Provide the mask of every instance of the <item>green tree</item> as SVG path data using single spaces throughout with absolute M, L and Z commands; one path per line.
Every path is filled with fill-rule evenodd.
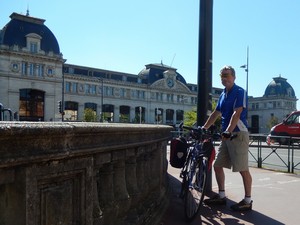
M 184 124 L 187 126 L 192 126 L 197 120 L 197 111 L 195 107 L 194 109 L 193 109 L 190 111 L 185 111 L 184 114 Z
M 270 129 L 277 124 L 278 124 L 278 118 L 273 115 L 272 115 L 270 119 L 267 124 L 267 127 Z
M 84 119 L 82 119 L 86 122 L 93 122 L 98 121 L 98 119 L 95 111 L 94 110 L 90 108 L 86 108 L 84 111 Z
M 190 111 L 188 111 L 184 112 L 184 124 L 188 126 L 191 126 L 196 123 L 197 119 L 197 108 L 195 108 Z M 221 117 L 219 117 L 215 122 L 215 126 L 217 131 L 220 131 L 221 129 Z M 216 102 L 212 102 L 212 112 L 216 107 L 217 102 L 216 104 Z

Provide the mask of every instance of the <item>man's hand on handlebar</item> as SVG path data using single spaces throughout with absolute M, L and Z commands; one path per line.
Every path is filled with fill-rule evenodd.
M 237 138 L 237 134 L 232 134 L 232 133 L 228 131 L 224 131 L 221 135 L 222 136 L 222 140 L 225 140 L 230 139 L 231 140 L 235 138 L 236 136 Z

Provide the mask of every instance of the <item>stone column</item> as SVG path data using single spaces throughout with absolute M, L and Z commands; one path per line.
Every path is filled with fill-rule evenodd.
M 125 177 L 125 162 L 124 160 L 120 160 L 115 162 L 114 161 L 113 168 L 114 166 L 114 170 L 113 179 L 114 185 L 113 189 L 115 198 L 116 205 L 118 208 L 118 221 L 122 221 L 126 217 L 126 213 L 127 213 L 130 207 L 131 200 L 127 190 L 126 182 Z
M 104 164 L 102 168 L 100 168 L 99 173 L 99 179 L 97 183 L 98 189 L 99 202 L 101 210 L 103 211 L 103 225 L 106 224 L 114 224 L 118 215 L 118 208 L 115 202 L 114 194 L 113 187 L 114 189 L 113 180 L 114 175 L 113 168 L 113 164 L 106 163 L 108 164 Z
M 134 222 L 138 220 L 138 216 L 137 209 L 140 199 L 140 192 L 138 188 L 137 177 L 137 166 L 136 157 L 134 156 L 129 158 L 126 161 L 126 170 L 125 168 L 126 182 L 127 188 L 131 201 L 130 210 L 127 216 L 127 220 L 132 224 Z
M 135 108 L 134 107 L 130 107 L 130 124 L 135 118 Z
M 114 107 L 113 122 L 118 122 L 116 123 L 120 122 L 120 109 L 119 105 L 115 105 Z

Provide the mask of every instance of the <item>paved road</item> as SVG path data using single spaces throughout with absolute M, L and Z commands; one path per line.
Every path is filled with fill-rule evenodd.
M 229 207 L 233 203 L 238 202 L 243 198 L 244 192 L 242 182 L 239 173 L 233 173 L 229 170 L 225 170 L 226 176 L 226 193 L 229 201 L 228 201 L 226 206 L 211 207 L 203 206 L 201 213 L 190 225 L 206 225 L 211 224 L 216 225 L 220 224 L 229 225 L 237 224 L 280 225 L 284 224 L 293 225 L 299 224 L 300 218 L 300 213 L 299 209 L 300 205 L 300 175 L 290 174 L 255 168 L 250 168 L 253 179 L 253 189 L 252 194 L 254 203 L 253 204 L 253 210 L 244 213 L 232 212 Z M 162 217 L 161 225 L 171 225 L 188 224 L 184 221 L 183 206 L 183 202 L 178 196 L 180 188 L 180 183 L 179 176 L 180 170 L 173 168 L 169 165 L 168 170 L 169 175 L 170 193 L 171 198 L 169 207 L 163 218 Z M 217 187 L 214 177 L 212 180 L 212 186 L 213 192 L 217 192 Z

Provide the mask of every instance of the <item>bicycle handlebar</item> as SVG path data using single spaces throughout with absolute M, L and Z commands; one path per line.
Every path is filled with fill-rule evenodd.
M 200 127 L 195 128 L 187 126 L 183 126 L 183 129 L 190 130 L 198 133 L 202 133 L 204 129 L 203 129 Z
M 197 128 L 183 125 L 183 122 L 179 124 L 179 128 L 182 129 L 184 129 L 189 130 L 199 135 L 207 134 L 209 133 L 208 130 L 205 129 L 199 126 Z M 235 134 L 237 133 L 233 134 L 230 132 L 223 132 L 220 136 L 231 140 L 237 137 L 239 135 Z M 210 135 L 212 135 L 211 133 Z

